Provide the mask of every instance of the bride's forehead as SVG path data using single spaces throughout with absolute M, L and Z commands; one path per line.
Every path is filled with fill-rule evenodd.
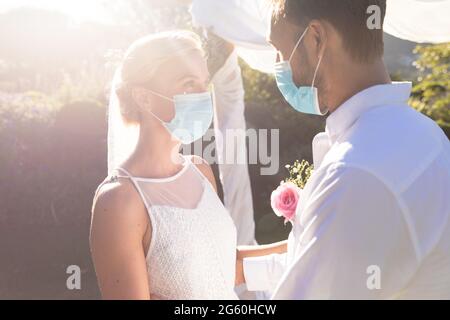
M 208 76 L 208 70 L 206 58 L 204 56 L 200 51 L 195 51 L 188 54 L 174 57 L 167 62 L 164 67 L 164 72 L 168 72 L 171 78 L 177 78 L 181 76 L 185 76 L 206 77 Z

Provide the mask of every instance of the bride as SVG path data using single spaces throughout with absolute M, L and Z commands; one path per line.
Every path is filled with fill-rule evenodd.
M 117 109 L 124 127 L 139 128 L 135 143 L 122 134 L 123 145 L 131 150 L 110 172 L 108 176 L 98 187 L 93 203 L 90 239 L 91 250 L 100 289 L 104 299 L 237 299 L 234 289 L 236 254 L 236 230 L 232 220 L 217 195 L 214 176 L 209 165 L 199 157 L 183 156 L 178 152 L 182 143 L 188 144 L 202 136 L 210 126 L 213 118 L 212 92 L 208 91 L 209 75 L 205 55 L 198 37 L 193 33 L 186 31 L 174 31 L 148 36 L 136 41 L 128 50 L 116 74 L 113 89 L 113 96 L 118 98 Z

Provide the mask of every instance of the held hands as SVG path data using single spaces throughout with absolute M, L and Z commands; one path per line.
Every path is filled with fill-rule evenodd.
M 287 252 L 287 240 L 275 243 L 266 245 L 242 246 L 237 247 L 236 252 L 236 264 L 235 285 L 237 286 L 242 284 L 246 282 L 244 272 L 244 258 L 264 256 L 272 254 L 282 254 Z

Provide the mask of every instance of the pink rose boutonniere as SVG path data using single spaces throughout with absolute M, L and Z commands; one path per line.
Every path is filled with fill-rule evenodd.
M 273 210 L 277 216 L 285 218 L 285 225 L 288 221 L 292 223 L 294 220 L 299 202 L 301 192 L 307 182 L 313 171 L 313 166 L 304 160 L 300 162 L 301 161 L 296 160 L 293 166 L 287 164 L 286 168 L 288 169 L 290 176 L 284 181 L 280 185 L 277 189 L 272 192 L 271 197 L 271 205 Z
M 285 218 L 285 225 L 288 221 L 292 222 L 295 215 L 299 197 L 300 190 L 294 183 L 290 182 L 285 182 L 280 185 L 277 189 L 272 192 L 271 197 L 271 204 L 272 208 L 277 216 Z

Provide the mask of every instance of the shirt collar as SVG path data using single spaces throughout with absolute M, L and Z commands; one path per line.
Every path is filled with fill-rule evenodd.
M 368 88 L 358 93 L 339 106 L 326 120 L 326 132 L 331 140 L 331 142 L 335 142 L 338 137 L 355 123 L 362 114 L 375 107 L 378 107 L 386 105 L 403 104 L 407 103 L 412 90 L 412 86 L 411 82 L 395 82 L 388 84 L 376 85 Z

